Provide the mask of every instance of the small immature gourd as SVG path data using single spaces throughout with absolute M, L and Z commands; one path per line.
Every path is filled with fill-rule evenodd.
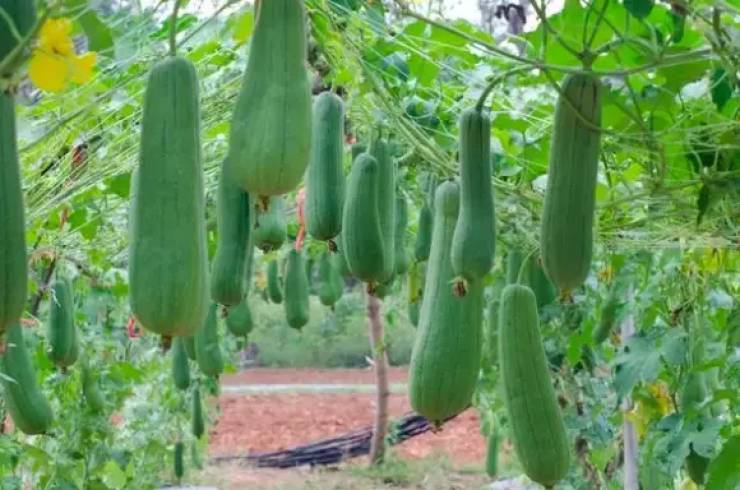
M 240 304 L 230 310 L 226 318 L 226 322 L 227 328 L 232 335 L 239 337 L 245 337 L 253 330 L 253 321 L 248 299 L 245 297 Z
M 255 25 L 251 41 L 248 63 L 232 119 L 228 161 L 229 176 L 247 192 L 261 199 L 290 192 L 299 184 L 308 165 L 311 148 L 311 87 L 307 65 L 307 47 L 306 16 L 303 0 L 261 0 L 256 3 Z
M 268 208 L 258 213 L 256 219 L 254 234 L 254 242 L 255 246 L 265 252 L 277 250 L 282 246 L 287 237 L 287 225 L 285 220 L 284 201 L 281 196 L 273 196 L 268 201 Z
M 79 355 L 79 347 L 75 325 L 75 319 L 73 291 L 70 282 L 65 279 L 57 279 L 52 285 L 50 299 L 50 315 L 48 332 L 49 352 L 49 358 L 58 366 L 64 368 L 68 367 L 75 363 Z
M 173 339 L 172 350 L 172 375 L 175 386 L 180 390 L 187 390 L 190 384 L 190 372 L 189 363 L 184 341 L 180 336 Z
M 309 287 L 303 255 L 298 251 L 291 249 L 289 253 L 286 267 L 284 289 L 284 305 L 287 323 L 294 329 L 300 329 L 309 321 Z
M 273 259 L 268 263 L 267 272 L 267 286 L 269 298 L 273 303 L 280 304 L 283 300 L 281 281 L 279 275 L 279 265 L 277 260 Z
M 429 254 L 431 245 L 432 230 L 433 224 L 433 214 L 431 209 L 425 200 L 419 212 L 416 240 L 414 251 L 415 257 L 418 262 L 425 261 L 429 258 Z
M 212 303 L 208 311 L 208 314 L 203 326 L 195 335 L 195 342 L 196 358 L 199 368 L 205 375 L 210 376 L 217 377 L 223 372 L 224 366 L 220 345 L 217 314 L 218 305 Z
M 395 232 L 394 237 L 395 241 L 394 250 L 394 270 L 395 274 L 400 276 L 406 273 L 409 267 L 410 258 L 405 245 L 405 236 L 408 223 L 408 206 L 405 196 L 401 195 L 397 195 L 395 209 Z

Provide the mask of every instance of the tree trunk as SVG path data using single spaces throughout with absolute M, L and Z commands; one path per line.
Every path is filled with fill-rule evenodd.
M 623 424 L 623 436 L 624 448 L 623 452 L 624 460 L 624 490 L 639 490 L 639 459 L 637 437 L 634 425 L 625 416 Z M 621 341 L 623 346 L 635 332 L 634 316 L 631 311 L 621 323 Z M 624 414 L 631 410 L 632 404 L 631 398 L 628 396 L 623 400 L 621 408 Z M 627 293 L 627 299 L 628 305 L 632 303 L 633 292 L 631 286 Z
M 384 454 L 384 444 L 388 419 L 388 401 L 389 395 L 388 372 L 388 362 L 384 339 L 383 323 L 381 317 L 381 301 L 371 294 L 367 294 L 367 313 L 371 347 L 373 357 L 376 386 L 376 398 L 375 415 L 373 427 L 373 434 L 371 439 L 370 464 L 375 465 L 382 462 Z

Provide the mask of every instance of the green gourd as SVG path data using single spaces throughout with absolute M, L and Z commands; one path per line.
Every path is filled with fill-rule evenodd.
M 543 346 L 540 336 L 536 297 L 529 287 L 512 283 L 504 289 L 500 302 L 499 331 L 499 364 L 504 390 L 504 399 L 509 419 L 512 440 L 523 469 L 529 478 L 547 487 L 551 487 L 566 475 L 569 465 L 569 444 L 551 380 Z
M 515 284 L 518 282 L 518 278 L 522 263 L 525 258 L 522 253 L 522 252 L 515 248 L 510 250 L 507 255 L 506 266 L 506 284 Z
M 707 470 L 711 461 L 710 459 L 699 454 L 691 446 L 689 454 L 686 458 L 685 464 L 687 472 L 692 481 L 698 485 L 704 485 L 705 483 Z
M 82 391 L 87 405 L 91 412 L 97 414 L 104 413 L 106 404 L 105 399 L 99 385 L 97 377 L 91 369 L 86 359 L 84 359 L 82 363 L 81 375 Z
M 162 335 L 175 336 L 193 335 L 203 324 L 208 306 L 208 274 L 204 198 L 200 140 L 200 115 L 197 78 L 194 66 L 186 58 L 173 57 L 155 64 L 150 73 L 144 102 L 139 166 L 133 176 L 129 238 L 129 277 L 131 309 L 136 318 L 146 329 Z
M 200 391 L 198 387 L 193 388 L 192 400 L 191 421 L 191 430 L 193 435 L 199 440 L 205 432 L 205 426 Z
M 396 188 L 395 163 L 391 155 L 388 141 L 379 138 L 373 141 L 370 152 L 377 161 L 377 176 L 376 185 L 378 216 L 383 244 L 384 268 L 378 282 L 389 282 L 395 274 L 395 236 L 396 222 L 395 218 L 396 206 Z
M 561 87 L 561 94 L 556 106 L 550 150 L 548 177 L 541 223 L 540 243 L 544 268 L 548 276 L 562 293 L 566 293 L 583 283 L 589 272 L 592 256 L 596 182 L 600 149 L 600 130 L 601 118 L 600 83 L 592 74 L 576 74 L 567 76 Z
M 498 315 L 500 307 L 499 298 L 495 296 L 489 303 L 488 308 L 487 321 L 488 319 L 487 340 L 489 361 L 495 366 L 498 362 L 498 335 L 499 331 L 498 324 Z
M 415 327 L 418 327 L 420 312 L 420 308 L 421 304 L 418 300 L 417 302 L 412 302 L 408 303 L 408 315 L 410 323 Z
M 36 377 L 36 373 L 24 342 L 22 328 L 19 322 L 15 322 L 7 328 L 5 339 L 5 351 L 2 357 L 2 372 L 4 376 L 0 377 L 3 386 L 5 406 L 13 421 L 14 425 L 24 433 L 29 435 L 40 434 L 48 432 L 53 422 L 53 416 L 51 408 L 39 386 Z
M 263 0 L 256 3 L 255 25 L 250 44 L 248 63 L 233 115 L 229 145 L 228 175 L 247 192 L 260 198 L 288 193 L 299 184 L 308 165 L 311 148 L 311 85 L 307 68 L 307 43 L 306 16 L 303 0 Z
M 287 237 L 287 225 L 285 220 L 284 205 L 283 197 L 275 196 L 269 199 L 267 209 L 258 213 L 255 226 L 254 235 L 254 242 L 255 246 L 265 252 L 279 249 L 283 244 Z
M 363 153 L 357 157 L 350 173 L 347 191 L 347 197 L 343 213 L 342 243 L 344 256 L 350 271 L 352 275 L 362 281 L 373 284 L 385 281 L 388 269 L 394 267 L 386 262 L 391 257 L 385 253 L 385 239 L 381 229 L 381 222 L 379 214 L 377 185 L 379 172 L 377 159 L 367 153 Z
M 466 296 L 459 298 L 455 296 L 450 285 L 455 276 L 450 257 L 454 230 L 459 210 L 459 185 L 454 181 L 446 181 L 440 185 L 436 193 L 434 229 L 417 334 L 413 348 L 409 372 L 409 395 L 411 407 L 438 427 L 448 418 L 464 410 L 470 405 L 479 372 L 482 349 L 482 327 L 483 289 L 481 284 L 473 282 Z
M 274 303 L 279 304 L 283 302 L 282 287 L 279 275 L 279 265 L 277 260 L 273 259 L 268 263 L 267 280 L 267 287 L 270 300 Z
M 618 297 L 612 289 L 609 293 L 603 307 L 602 308 L 598 326 L 594 332 L 593 336 L 595 344 L 600 344 L 606 340 L 614 327 L 620 302 Z
M 344 250 L 344 246 L 341 239 L 341 233 L 336 242 L 337 248 L 334 254 L 335 260 L 342 276 L 346 278 L 353 276 L 349 268 L 345 255 Z
M 244 280 L 248 257 L 247 249 L 250 245 L 250 233 L 254 225 L 253 203 L 249 195 L 225 176 L 222 164 L 218 182 L 217 197 L 217 247 L 211 270 L 211 299 L 217 303 L 228 306 L 238 305 L 244 296 Z
M 184 473 L 184 446 L 183 442 L 179 441 L 175 444 L 174 453 L 174 474 L 178 481 L 183 477 Z
M 324 92 L 316 97 L 313 108 L 313 129 L 311 158 L 306 177 L 305 219 L 307 232 L 316 240 L 333 240 L 341 231 L 345 186 L 345 179 L 343 169 L 344 119 L 344 111 L 342 99 L 331 92 Z
M 36 22 L 36 6 L 34 0 L 3 0 L 0 4 L 0 63 L 5 63 L 6 59 L 17 46 L 18 44 L 17 34 L 21 39 L 28 35 Z M 22 60 L 22 51 L 7 64 L 0 74 L 0 77 L 6 77 L 12 74 Z
M 64 368 L 68 367 L 75 363 L 79 355 L 79 348 L 75 323 L 74 300 L 72 287 L 69 281 L 65 279 L 58 279 L 51 285 L 50 306 L 50 315 L 48 331 L 49 357 L 57 366 Z
M 239 337 L 246 337 L 253 330 L 253 320 L 249 303 L 247 298 L 244 298 L 240 304 L 230 310 L 226 318 L 226 322 L 227 328 L 232 335 Z
M 500 443 L 500 434 L 495 430 L 487 437 L 487 449 L 485 465 L 487 475 L 491 478 L 495 478 L 498 474 L 498 455 Z
M 309 286 L 309 295 L 316 295 L 317 293 L 314 280 L 314 258 L 309 256 L 308 258 L 304 260 L 305 271 L 305 275 Z
M 429 258 L 429 254 L 430 250 L 433 224 L 433 214 L 429 205 L 425 201 L 420 210 L 419 214 L 416 238 L 414 250 L 415 257 L 418 262 L 425 261 Z
M 185 350 L 189 359 L 193 361 L 197 360 L 196 359 L 195 342 L 195 336 L 190 336 L 186 337 L 182 337 L 183 342 Z
M 538 307 L 541 308 L 552 303 L 556 298 L 556 291 L 554 286 L 545 273 L 540 258 L 535 255 L 531 255 L 528 264 L 528 282 L 536 296 Z
M 357 144 L 352 145 L 351 152 L 352 161 L 353 161 L 361 154 L 367 152 L 367 147 L 365 144 L 359 143 L 355 143 Z
M 394 237 L 395 241 L 394 250 L 394 266 L 396 275 L 402 275 L 406 273 L 409 267 L 410 258 L 405 245 L 405 236 L 408 223 L 408 212 L 406 198 L 401 195 L 397 195 L 395 209 L 395 230 Z
M 190 384 L 190 373 L 189 362 L 185 346 L 185 342 L 182 337 L 177 337 L 173 339 L 172 350 L 172 375 L 175 386 L 180 390 L 187 390 Z
M 16 137 L 15 105 L 13 96 L 0 90 L 0 238 L 0 290 L 0 334 L 10 325 L 20 318 L 24 309 L 27 292 L 27 270 L 24 209 Z M 0 34 L 0 53 L 4 45 L 2 38 L 5 34 Z M 0 60 L 4 57 L 0 54 Z
M 224 365 L 220 347 L 220 342 L 218 330 L 217 305 L 213 302 L 208 310 L 208 314 L 203 326 L 195 335 L 195 342 L 196 358 L 199 368 L 205 375 L 217 377 L 223 372 Z
M 451 254 L 453 269 L 459 278 L 459 283 L 477 281 L 483 278 L 490 270 L 493 265 L 495 246 L 495 222 L 491 175 L 490 151 L 491 123 L 488 115 L 476 109 L 465 110 L 460 119 L 460 138 L 459 149 L 461 184 L 460 189 L 460 209 L 454 236 Z M 459 286 L 458 291 L 464 291 Z
M 319 279 L 318 292 L 321 303 L 326 306 L 332 306 L 341 298 L 344 287 L 344 281 L 336 265 L 332 255 L 328 252 L 324 252 L 320 257 L 319 268 Z
M 309 321 L 309 286 L 306 274 L 303 255 L 294 249 L 291 249 L 288 255 L 285 277 L 284 288 L 284 305 L 287 323 L 294 329 L 300 329 Z

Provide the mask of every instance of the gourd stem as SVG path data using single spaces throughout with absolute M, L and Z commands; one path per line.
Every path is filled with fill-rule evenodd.
M 475 106 L 476 111 L 481 112 L 491 91 L 500 83 L 504 81 L 509 76 L 521 72 L 533 69 L 535 67 L 529 66 L 520 66 L 506 71 L 491 80 L 491 81 L 481 94 Z
M 530 251 L 522 261 L 517 276 L 517 284 L 522 284 L 523 275 L 528 265 L 530 259 L 533 255 L 535 252 L 534 248 L 532 251 Z
M 178 13 L 182 0 L 175 0 L 171 20 L 169 40 L 169 53 L 172 57 L 176 55 L 177 45 L 176 39 L 177 35 L 177 21 Z

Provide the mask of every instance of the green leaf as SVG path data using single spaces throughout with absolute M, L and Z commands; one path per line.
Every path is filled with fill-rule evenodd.
M 654 5 L 654 0 L 624 0 L 624 5 L 627 10 L 635 17 L 639 19 L 643 19 L 649 15 Z
M 113 48 L 114 42 L 112 33 L 108 26 L 102 22 L 94 10 L 88 10 L 78 19 L 88 39 L 89 49 L 96 52 L 103 52 L 109 49 Z
M 722 490 L 736 488 L 740 483 L 740 450 L 740 435 L 734 435 L 723 446 L 719 454 L 710 464 L 708 469 L 709 475 L 706 485 L 706 490 Z
M 720 111 L 722 111 L 723 107 L 732 96 L 732 87 L 730 84 L 728 74 L 724 68 L 717 68 L 712 72 L 711 79 L 711 92 L 712 100 Z
M 252 11 L 248 11 L 237 17 L 236 21 L 234 23 L 232 38 L 238 44 L 243 44 L 250 38 L 254 25 L 254 14 Z
M 640 331 L 629 340 L 615 360 L 616 368 L 614 383 L 617 393 L 620 398 L 630 393 L 633 387 L 639 382 L 648 382 L 655 379 L 660 371 L 662 350 L 655 346 L 661 338 L 655 334 L 648 335 L 644 332 Z
M 114 194 L 123 199 L 128 199 L 130 192 L 131 173 L 126 173 L 117 175 L 106 180 L 106 188 L 104 192 Z

